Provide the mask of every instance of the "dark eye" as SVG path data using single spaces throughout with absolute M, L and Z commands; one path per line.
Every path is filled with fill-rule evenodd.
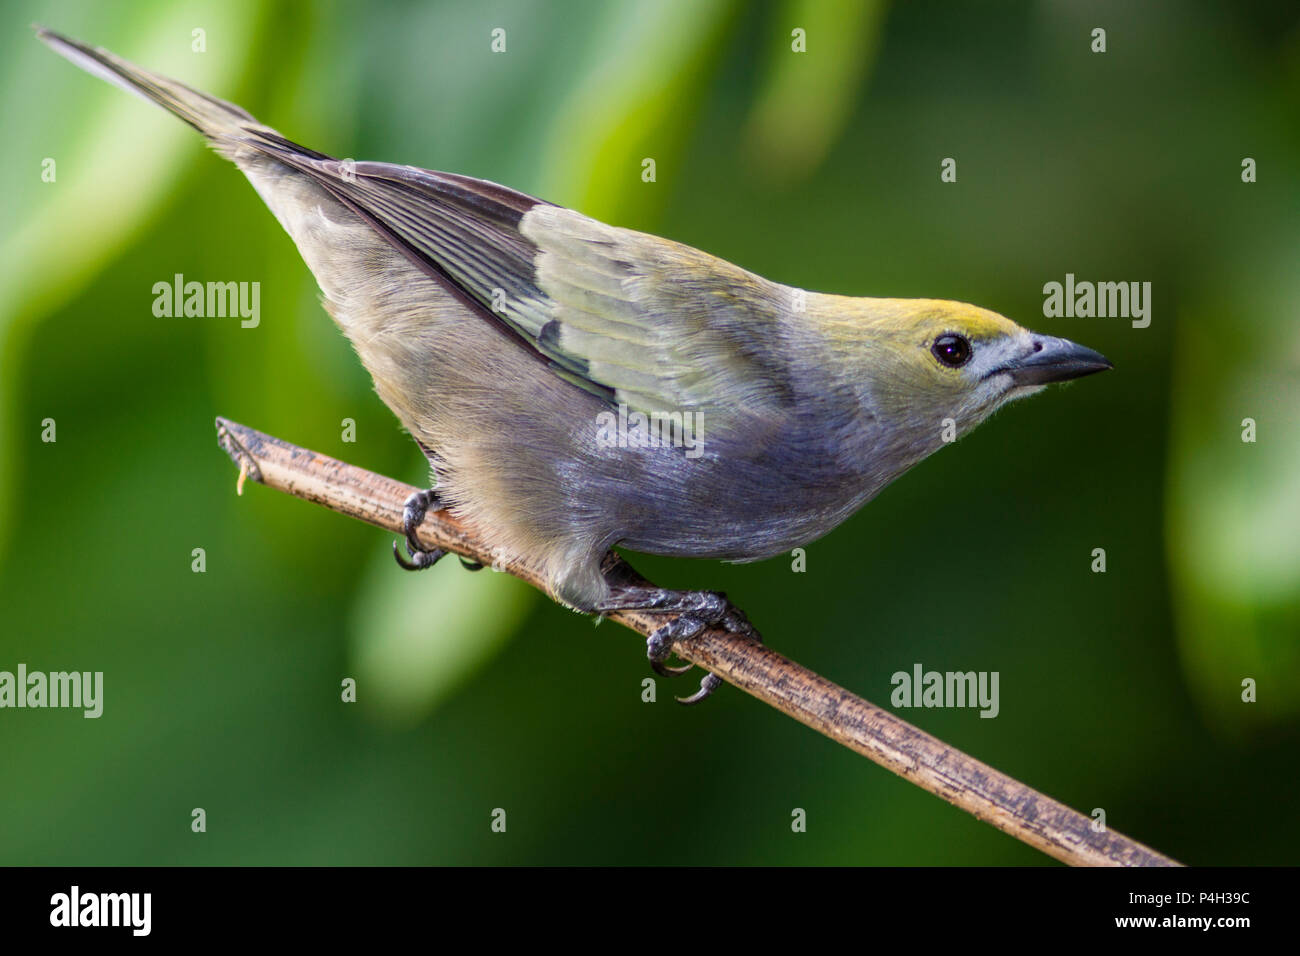
M 961 367 L 969 361 L 972 355 L 972 351 L 969 341 L 963 336 L 956 334 L 948 333 L 938 337 L 932 346 L 931 351 L 940 362 L 948 367 L 955 368 Z

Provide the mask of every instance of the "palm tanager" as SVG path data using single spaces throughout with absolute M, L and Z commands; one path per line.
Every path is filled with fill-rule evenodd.
M 430 567 L 443 553 L 422 550 L 413 533 L 430 509 L 447 508 L 473 525 L 493 547 L 540 563 L 553 598 L 584 613 L 639 609 L 677 615 L 648 638 L 648 657 L 661 674 L 674 643 L 715 625 L 757 639 L 751 624 L 718 593 L 610 585 L 601 560 L 615 545 L 651 554 L 751 561 L 786 552 L 826 535 L 910 467 L 979 423 L 1006 402 L 1112 366 L 1101 354 L 1069 341 L 1032 332 L 989 310 L 945 300 L 848 297 L 794 290 L 683 244 L 601 222 L 486 180 L 389 163 L 340 161 L 290 141 L 240 108 L 40 27 L 38 37 L 73 63 L 168 110 L 198 130 L 215 150 L 238 166 L 293 240 L 322 290 L 325 306 L 372 377 L 378 394 L 418 443 L 432 467 L 433 487 L 406 502 L 407 568 Z M 707 697 L 719 680 L 708 674 L 688 703 Z

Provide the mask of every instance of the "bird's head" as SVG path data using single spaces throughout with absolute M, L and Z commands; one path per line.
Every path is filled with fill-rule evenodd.
M 968 304 L 942 300 L 906 299 L 841 299 L 832 305 L 826 329 L 838 355 L 859 373 L 863 400 L 899 440 L 924 455 L 976 426 L 1006 402 L 1039 392 L 1049 383 L 1062 382 L 1111 368 L 1111 363 L 1099 353 L 1065 339 L 1032 332 L 998 314 Z

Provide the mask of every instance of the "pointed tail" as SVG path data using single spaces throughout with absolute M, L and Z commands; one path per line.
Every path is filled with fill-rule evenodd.
M 146 71 L 102 48 L 88 46 L 43 27 L 36 26 L 36 35 L 56 52 L 83 69 L 168 110 L 210 139 L 219 142 L 231 139 L 243 139 L 249 129 L 259 131 L 267 129 L 242 108 L 193 89 L 171 79 Z

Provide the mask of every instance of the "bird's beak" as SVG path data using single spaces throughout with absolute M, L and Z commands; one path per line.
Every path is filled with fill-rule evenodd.
M 1011 376 L 1016 386 L 1035 386 L 1074 379 L 1113 368 L 1112 363 L 1098 352 L 1065 339 L 1047 336 L 1036 335 L 1034 339 L 1035 351 L 1023 358 L 1012 361 L 998 370 Z

